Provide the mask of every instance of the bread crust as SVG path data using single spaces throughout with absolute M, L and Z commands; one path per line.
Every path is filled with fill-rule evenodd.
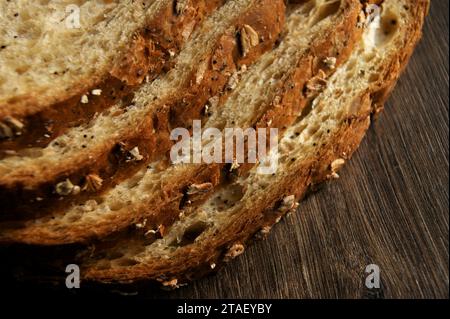
M 204 55 L 209 62 L 200 83 L 196 81 L 197 74 L 196 70 L 189 75 L 190 79 L 185 84 L 185 90 L 178 95 L 162 101 L 153 116 L 146 118 L 119 138 L 109 140 L 95 149 L 95 154 L 81 151 L 78 158 L 70 162 L 50 167 L 27 168 L 23 171 L 10 173 L 0 179 L 0 202 L 5 204 L 0 210 L 0 219 L 36 217 L 32 212 L 42 214 L 66 206 L 71 202 L 82 202 L 91 197 L 99 195 L 99 193 L 88 193 L 80 196 L 63 198 L 55 193 L 55 185 L 69 178 L 74 185 L 83 185 L 88 174 L 95 174 L 103 178 L 102 193 L 135 173 L 148 162 L 163 157 L 173 144 L 170 138 L 171 126 L 186 122 L 185 116 L 195 117 L 200 116 L 201 110 L 209 98 L 224 91 L 230 77 L 243 65 L 248 65 L 274 46 L 283 27 L 285 7 L 283 0 L 257 0 L 252 8 L 235 21 L 234 26 L 221 36 L 213 50 Z M 241 51 L 236 30 L 240 30 L 245 24 L 253 26 L 262 40 L 244 56 Z M 126 160 L 130 150 L 137 146 L 144 160 L 138 161 Z M 177 113 L 177 109 L 182 107 L 186 111 Z M 35 198 L 41 199 L 38 203 Z
M 162 258 L 120 269 L 100 270 L 88 267 L 83 271 L 85 282 L 99 282 L 109 284 L 126 284 L 149 280 L 160 283 L 165 287 L 175 288 L 182 284 L 196 279 L 218 269 L 219 265 L 231 260 L 234 255 L 229 253 L 231 249 L 237 245 L 244 247 L 263 229 L 271 228 L 287 212 L 278 210 L 280 201 L 288 195 L 294 195 L 297 199 L 301 199 L 314 186 L 330 179 L 334 172 L 331 164 L 340 159 L 349 159 L 359 146 L 370 126 L 371 115 L 382 110 L 382 105 L 394 87 L 398 79 L 408 62 L 422 34 L 422 26 L 428 10 L 429 0 L 417 1 L 416 6 L 410 8 L 413 23 L 405 29 L 404 45 L 390 61 L 383 72 L 384 76 L 360 95 L 355 97 L 352 102 L 361 105 L 356 114 L 350 114 L 341 124 L 338 130 L 330 137 L 325 146 L 317 146 L 317 152 L 311 152 L 312 156 L 296 167 L 276 183 L 277 187 L 272 188 L 262 197 L 248 205 L 228 222 L 226 228 L 219 232 L 207 242 L 200 242 L 180 248 L 166 259 Z M 292 185 L 299 185 L 296 189 L 292 190 Z M 211 264 L 218 266 L 212 269 Z
M 53 140 L 64 133 L 68 129 L 85 123 L 120 100 L 129 98 L 140 84 L 144 81 L 150 81 L 157 77 L 160 73 L 170 68 L 172 63 L 172 57 L 178 53 L 187 39 L 187 35 L 194 31 L 195 27 L 208 15 L 227 1 L 225 0 L 201 0 L 195 1 L 189 0 L 185 9 L 182 14 L 177 13 L 174 4 L 169 2 L 159 10 L 154 19 L 148 21 L 141 30 L 137 30 L 130 40 L 127 51 L 118 56 L 111 66 L 109 74 L 98 74 L 95 78 L 85 79 L 75 84 L 70 90 L 56 91 L 44 98 L 37 92 L 11 99 L 0 106 L 0 124 L 6 117 L 12 117 L 21 122 L 24 126 L 19 135 L 4 139 L 0 138 L 0 159 L 26 148 L 45 147 Z M 95 90 L 101 93 L 100 97 L 91 93 Z M 86 104 L 82 102 L 84 96 L 88 97 Z
M 225 164 L 205 165 L 187 171 L 186 175 L 179 174 L 164 182 L 167 188 L 162 190 L 162 195 L 155 196 L 156 200 L 149 203 L 143 203 L 132 210 L 128 207 L 126 212 L 118 213 L 105 220 L 97 221 L 94 228 L 73 224 L 62 231 L 50 233 L 40 225 L 39 227 L 28 227 L 7 233 L 4 237 L 0 237 L 1 241 L 10 240 L 33 244 L 53 245 L 80 242 L 86 242 L 90 239 L 101 238 L 119 230 L 123 230 L 131 224 L 140 222 L 145 219 L 149 228 L 156 228 L 160 225 L 169 226 L 178 218 L 186 188 L 193 182 L 198 184 L 212 181 L 199 178 L 199 173 L 204 172 L 204 176 L 222 174 L 222 178 L 217 178 L 213 186 L 218 185 L 221 180 L 225 179 L 228 171 Z M 344 13 L 333 26 L 333 30 L 312 42 L 310 50 L 301 58 L 290 74 L 281 81 L 266 111 L 255 120 L 255 124 L 260 127 L 267 127 L 270 122 L 272 126 L 281 128 L 292 125 L 297 116 L 313 96 L 306 96 L 302 93 L 309 80 L 321 72 L 331 74 L 332 70 L 325 68 L 323 62 L 326 57 L 333 56 L 337 57 L 336 67 L 345 62 L 350 54 L 355 43 L 360 39 L 361 31 L 355 27 L 360 10 L 358 1 L 347 0 Z M 244 165 L 239 171 L 244 172 L 249 169 L 251 165 Z M 159 139 L 158 145 L 165 145 Z M 152 207 L 152 211 L 148 211 L 148 207 Z

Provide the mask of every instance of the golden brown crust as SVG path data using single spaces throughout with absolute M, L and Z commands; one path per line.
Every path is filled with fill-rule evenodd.
M 25 148 L 36 147 L 44 147 L 71 127 L 75 127 L 92 119 L 95 114 L 103 111 L 123 98 L 129 97 L 144 80 L 148 81 L 152 80 L 164 70 L 170 68 L 171 58 L 180 51 L 188 36 L 204 17 L 223 4 L 225 0 L 190 1 L 182 14 L 175 12 L 175 6 L 171 3 L 163 7 L 153 20 L 148 22 L 143 30 L 137 31 L 131 40 L 128 51 L 116 59 L 109 74 L 100 75 L 95 79 L 88 79 L 79 83 L 69 91 L 59 96 L 54 96 L 43 104 L 31 94 L 26 97 L 15 98 L 7 106 L 0 106 L 0 124 L 6 117 L 12 117 L 21 122 L 24 126 L 19 135 L 4 139 L 0 138 L 0 159 L 12 153 Z M 91 93 L 95 90 L 102 93 L 98 96 Z M 83 96 L 87 97 L 87 103 L 82 103 Z
M 95 174 L 103 179 L 102 192 L 106 190 L 132 175 L 150 161 L 163 157 L 173 143 L 170 139 L 170 128 L 180 123 L 187 123 L 186 116 L 199 118 L 201 109 L 206 103 L 210 97 L 221 93 L 225 88 L 231 75 L 244 64 L 249 64 L 256 60 L 259 56 L 273 47 L 284 24 L 284 18 L 285 6 L 283 1 L 258 0 L 251 10 L 239 17 L 234 24 L 234 28 L 227 31 L 220 39 L 212 51 L 205 54 L 208 62 L 202 82 L 196 83 L 196 71 L 192 73 L 180 95 L 160 102 L 161 107 L 153 114 L 153 118 L 145 118 L 137 127 L 130 127 L 126 135 L 120 136 L 117 140 L 112 139 L 103 145 L 99 145 L 95 153 L 82 154 L 79 159 L 67 165 L 48 167 L 42 167 L 40 172 L 10 176 L 5 176 L 0 181 L 0 202 L 5 204 L 0 210 L 0 214 L 4 219 L 16 216 L 34 217 L 33 212 L 44 214 L 49 210 L 51 204 L 62 207 L 72 200 L 79 202 L 98 194 L 86 193 L 75 198 L 63 198 L 54 192 L 55 185 L 68 179 L 75 185 L 84 185 L 86 175 Z M 245 25 L 252 25 L 261 37 L 261 44 L 254 46 L 244 57 L 240 51 L 238 38 L 238 31 Z M 137 146 L 143 158 L 139 161 L 131 161 L 127 160 L 130 151 Z M 182 108 L 188 112 L 177 112 L 177 108 Z M 37 203 L 36 198 L 42 199 Z M 216 65 L 221 65 L 219 70 Z
M 359 111 L 355 114 L 350 114 L 348 118 L 342 121 L 339 129 L 330 137 L 325 145 L 317 146 L 317 152 L 294 169 L 265 194 L 264 198 L 258 198 L 257 207 L 253 206 L 241 211 L 227 223 L 227 227 L 205 242 L 201 242 L 180 248 L 167 259 L 159 259 L 127 267 L 125 271 L 121 269 L 100 270 L 88 267 L 84 272 L 85 280 L 106 283 L 126 283 L 151 280 L 161 283 L 175 283 L 174 287 L 180 284 L 191 281 L 212 271 L 210 264 L 218 265 L 230 260 L 228 252 L 235 245 L 245 245 L 261 230 L 272 227 L 286 212 L 278 209 L 280 201 L 288 195 L 293 195 L 300 199 L 304 196 L 310 187 L 327 180 L 335 173 L 333 163 L 341 159 L 349 159 L 357 149 L 370 125 L 370 115 L 380 109 L 380 103 L 384 102 L 387 97 L 387 93 L 392 91 L 402 71 L 405 67 L 413 51 L 421 36 L 422 25 L 428 8 L 428 1 L 419 1 L 411 14 L 415 19 L 413 24 L 406 29 L 404 46 L 392 59 L 383 72 L 383 77 L 360 96 L 356 96 L 352 102 L 360 104 Z M 293 194 L 292 185 L 299 185 Z

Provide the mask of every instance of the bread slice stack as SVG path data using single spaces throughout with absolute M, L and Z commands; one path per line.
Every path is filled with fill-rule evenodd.
M 9 67 L 0 73 L 5 79 L 15 72 L 10 81 L 15 90 L 0 80 L 1 127 L 6 134 L 0 142 L 0 199 L 2 203 L 0 222 L 0 242 L 14 250 L 17 245 L 63 249 L 67 258 L 63 262 L 79 264 L 84 281 L 98 283 L 129 283 L 152 280 L 166 287 L 176 287 L 214 270 L 224 262 L 240 256 L 253 237 L 265 237 L 282 216 L 297 209 L 300 200 L 313 185 L 338 177 L 338 172 L 357 148 L 370 124 L 372 114 L 379 112 L 418 42 L 429 4 L 427 0 L 390 0 L 380 1 L 334 0 L 291 1 L 286 7 L 283 0 L 156 1 L 132 2 L 87 3 L 80 8 L 92 5 L 80 31 L 69 31 L 38 23 L 42 33 L 30 35 L 19 44 L 7 39 L 12 32 L 4 33 L 2 41 L 12 43 L 0 52 L 0 60 Z M 173 129 L 182 127 L 192 131 L 193 120 L 201 120 L 203 127 L 224 132 L 228 128 L 278 128 L 278 145 L 256 163 L 173 163 L 168 155 L 176 142 L 170 139 Z M 15 45 L 38 48 L 21 75 L 16 68 Z M 48 47 L 53 43 L 74 43 L 73 37 L 83 45 L 85 58 L 61 46 L 62 56 Z M 274 159 L 279 165 L 272 174 L 260 174 L 260 167 Z M 52 76 L 47 73 L 56 65 L 68 68 L 67 75 Z M 36 10 L 43 19 L 59 8 L 37 6 Z M 20 3 L 6 5 L 5 16 L 21 9 Z M 61 264 L 61 260 L 50 259 L 43 262 Z M 26 20 L 20 17 L 16 32 Z M 42 127 L 48 131 L 42 140 Z M 55 122 L 53 131 L 46 126 Z M 46 80 L 34 86 L 42 76 Z
M 70 1 L 54 1 L 47 3 L 37 3 L 33 1 L 4 1 L 1 5 L 0 15 L 2 29 L 1 58 L 2 70 L 0 84 L 2 89 L 0 118 L 2 118 L 1 135 L 1 150 L 4 157 L 24 148 L 43 147 L 67 129 L 90 119 L 96 112 L 100 112 L 110 106 L 117 100 L 130 93 L 145 80 L 152 80 L 165 69 L 203 19 L 226 0 L 200 1 L 177 1 L 175 8 L 172 0 L 147 0 L 138 2 L 129 0 L 124 1 L 81 1 L 79 6 Z

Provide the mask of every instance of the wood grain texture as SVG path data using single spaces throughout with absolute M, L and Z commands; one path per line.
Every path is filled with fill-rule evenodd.
M 146 298 L 449 298 L 449 153 L 448 37 L 449 36 L 448 0 L 433 0 L 424 32 L 424 37 L 379 120 L 375 122 L 358 152 L 342 171 L 341 179 L 328 185 L 302 203 L 297 214 L 287 218 L 274 229 L 268 240 L 256 243 L 241 257 L 231 263 L 217 274 L 172 292 L 142 295 Z M 373 263 L 380 266 L 382 287 L 378 290 L 368 290 L 365 286 L 365 267 Z

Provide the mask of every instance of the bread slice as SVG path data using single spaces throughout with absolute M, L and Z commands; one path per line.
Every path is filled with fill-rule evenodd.
M 335 58 L 335 66 L 339 66 L 350 54 L 354 43 L 360 38 L 361 30 L 356 27 L 361 6 L 358 0 L 308 2 L 300 6 L 290 14 L 286 24 L 284 37 L 278 47 L 262 56 L 258 63 L 248 69 L 229 96 L 224 102 L 210 108 L 211 114 L 204 126 L 213 128 L 238 127 L 244 128 L 256 126 L 265 127 L 272 125 L 282 128 L 291 124 L 296 118 L 298 113 L 314 95 L 314 92 L 308 92 L 304 89 L 319 76 L 328 76 L 334 70 L 323 61 Z M 48 217 L 30 220 L 14 228 L 7 229 L 7 225 L 3 225 L 0 240 L 32 244 L 51 245 L 85 242 L 97 238 L 101 238 L 135 224 L 145 224 L 145 229 L 150 230 L 168 226 L 177 220 L 188 195 L 191 202 L 199 199 L 188 189 L 200 185 L 207 186 L 208 191 L 222 181 L 225 164 L 174 165 L 167 167 L 165 159 L 151 163 L 133 177 L 119 184 L 110 191 L 95 199 L 90 199 L 83 204 L 64 209 Z
M 132 92 L 144 80 L 151 81 L 165 68 L 170 68 L 170 62 L 179 51 L 201 20 L 226 1 L 224 0 L 194 0 L 94 1 L 82 1 L 76 2 L 65 0 L 42 3 L 31 1 L 3 1 L 0 5 L 0 64 L 2 68 L 0 75 L 0 158 L 16 154 L 31 152 L 33 148 L 44 147 L 70 127 L 76 126 L 90 120 L 97 112 L 101 112 Z
M 11 156 L 0 161 L 0 202 L 5 204 L 0 209 L 2 216 L 20 213 L 33 216 L 33 212 L 46 210 L 55 201 L 61 205 L 72 200 L 80 200 L 106 190 L 122 179 L 131 175 L 139 168 L 144 166 L 149 160 L 162 154 L 170 148 L 170 121 L 182 121 L 183 114 L 176 116 L 174 109 L 183 108 L 193 116 L 200 116 L 201 110 L 207 102 L 209 98 L 224 91 L 229 81 L 241 68 L 252 63 L 264 52 L 272 48 L 276 41 L 283 25 L 285 8 L 283 0 L 229 0 L 226 4 L 212 14 L 194 33 L 176 60 L 176 64 L 168 73 L 154 81 L 142 85 L 134 94 L 134 98 L 121 101 L 93 119 L 89 124 L 76 127 L 71 129 L 44 148 L 40 148 L 22 156 Z M 244 33 L 242 29 L 257 35 L 250 45 L 242 46 L 243 41 L 248 41 L 249 35 Z
M 267 235 L 271 228 L 283 215 L 297 207 L 296 201 L 303 196 L 310 186 L 325 180 L 336 178 L 339 170 L 357 148 L 370 124 L 371 115 L 381 108 L 387 96 L 394 86 L 401 71 L 406 65 L 421 34 L 422 25 L 429 6 L 429 0 L 385 0 L 382 5 L 381 18 L 375 18 L 365 31 L 362 41 L 355 49 L 349 60 L 329 79 L 326 89 L 311 103 L 311 107 L 298 114 L 298 121 L 288 128 L 280 142 L 279 153 L 279 169 L 275 175 L 259 175 L 254 167 L 246 177 L 239 178 L 216 192 L 207 202 L 192 213 L 174 224 L 162 239 L 150 242 L 144 237 L 123 240 L 109 244 L 106 249 L 99 249 L 85 257 L 84 273 L 85 280 L 109 283 L 127 283 L 150 279 L 161 282 L 165 287 L 175 287 L 215 269 L 223 261 L 231 260 L 244 252 L 247 241 L 256 234 Z

